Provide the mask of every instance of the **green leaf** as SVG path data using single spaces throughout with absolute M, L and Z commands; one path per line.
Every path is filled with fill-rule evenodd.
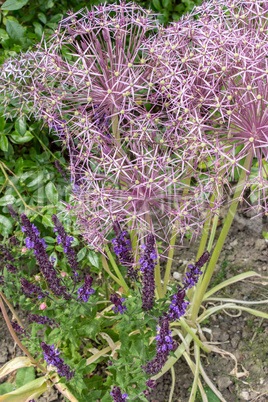
M 6 195 L 1 198 L 0 199 L 0 206 L 5 206 L 9 204 L 13 204 L 15 201 L 16 200 L 14 196 L 10 194 Z
M 25 38 L 26 33 L 24 27 L 23 29 L 22 25 L 15 21 L 8 19 L 6 21 L 6 30 L 10 38 L 17 44 L 19 44 L 24 45 L 26 41 L 26 36 Z
M 162 0 L 163 7 L 166 8 L 168 8 L 171 4 L 172 6 L 172 0 Z
M 162 8 L 162 6 L 160 0 L 153 0 L 152 3 L 155 9 L 157 10 L 161 10 Z
M 24 161 L 22 157 L 21 157 L 17 159 L 15 166 L 15 174 L 17 175 L 21 175 L 23 171 L 23 169 Z
M 47 19 L 45 15 L 45 14 L 40 12 L 40 13 L 37 14 L 39 20 L 44 24 L 46 24 L 47 20 Z
M 29 187 L 33 187 L 38 184 L 42 182 L 43 181 L 43 177 L 44 177 L 43 173 L 37 174 L 37 177 L 36 177 L 28 183 L 26 183 L 26 186 Z
M 17 389 L 26 384 L 34 380 L 35 378 L 35 371 L 34 367 L 23 367 L 25 368 L 20 368 L 17 370 L 16 379 L 16 389 Z
M 20 144 L 31 141 L 33 137 L 33 135 L 29 132 L 31 131 L 26 131 L 24 136 L 22 136 L 16 131 L 14 131 L 14 134 L 10 136 L 13 143 Z
M 52 220 L 51 216 L 47 215 L 44 215 L 42 219 L 42 223 L 47 226 L 51 227 L 55 227 L 55 226 Z M 57 247 L 56 248 L 57 250 Z
M 0 215 L 0 233 L 4 236 L 11 233 L 12 231 L 12 225 L 13 227 L 11 220 L 6 217 L 2 215 Z
M 21 117 L 17 119 L 15 123 L 15 128 L 16 132 L 21 136 L 24 136 L 26 132 L 26 121 L 25 117 Z
M 4 135 L 0 135 L 0 149 L 5 152 L 9 151 L 8 150 L 8 140 L 6 136 Z
M 52 182 L 50 182 L 46 185 L 45 190 L 46 194 L 49 201 L 54 205 L 56 205 L 58 202 L 58 192 L 55 186 Z
M 45 376 L 44 376 L 30 382 L 16 390 L 0 397 L 0 401 L 11 402 L 25 402 L 36 398 L 46 391 L 49 387 Z
M 83 248 L 78 252 L 77 256 L 77 260 L 80 261 L 83 259 L 84 259 L 85 255 L 86 255 L 87 249 L 85 246 L 84 248 Z
M 0 131 L 2 134 L 5 127 L 6 123 L 6 122 L 4 117 L 2 115 L 0 118 Z M 0 28 L 0 39 L 1 37 L 1 31 L 2 31 Z
M 4 383 L 0 385 L 0 395 L 3 395 L 13 391 L 14 387 L 11 383 Z
M 34 25 L 36 36 L 37 34 L 38 39 L 41 39 L 43 34 L 43 28 L 41 24 L 37 22 L 33 22 L 33 27 Z
M 8 10 L 6 11 L 15 10 L 21 9 L 24 6 L 30 1 L 28 0 L 7 0 L 1 7 L 2 10 Z
M 92 265 L 97 268 L 99 268 L 99 261 L 97 253 L 93 252 L 94 251 L 89 251 L 88 258 L 91 264 Z
M 204 390 L 208 398 L 208 401 L 211 402 L 220 402 L 220 400 L 214 392 L 208 387 L 204 387 Z

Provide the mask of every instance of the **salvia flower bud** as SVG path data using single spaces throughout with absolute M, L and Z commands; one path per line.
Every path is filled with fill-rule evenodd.
M 111 390 L 110 394 L 113 398 L 113 401 L 116 402 L 125 402 L 127 397 L 129 396 L 125 393 L 122 395 L 121 391 L 119 387 L 114 386 L 112 392 Z
M 146 244 L 142 246 L 144 253 L 142 257 L 139 261 L 141 265 L 141 270 L 143 273 L 143 277 L 142 300 L 142 306 L 143 310 L 147 311 L 153 308 L 154 297 L 155 283 L 154 274 L 154 270 L 156 263 L 154 260 L 158 258 L 154 247 L 155 243 L 155 238 L 153 234 L 149 234 L 146 240 Z
M 50 364 L 56 367 L 57 369 L 58 375 L 59 373 L 62 377 L 66 377 L 67 380 L 70 380 L 74 375 L 74 370 L 71 371 L 71 368 L 66 364 L 64 364 L 64 360 L 57 356 L 59 356 L 60 352 L 59 350 L 55 348 L 55 345 L 49 345 L 44 342 L 43 341 L 40 345 L 43 351 L 44 358 L 48 364 Z
M 63 296 L 66 300 L 70 297 L 67 293 L 66 287 L 60 284 L 60 280 L 57 276 L 56 270 L 54 268 L 45 249 L 46 248 L 45 244 L 44 239 L 39 240 L 39 232 L 37 228 L 31 223 L 25 214 L 22 214 L 21 217 L 22 226 L 22 230 L 27 234 L 26 243 L 27 248 L 34 248 L 34 252 L 36 259 L 51 290 L 58 296 Z
M 38 299 L 46 298 L 49 294 L 45 290 L 45 292 L 39 287 L 29 282 L 24 278 L 21 278 L 21 283 L 22 287 L 21 289 L 25 296 L 30 297 L 33 293 L 33 295 L 38 296 Z
M 159 322 L 160 326 L 156 326 L 159 332 L 155 339 L 157 340 L 157 346 L 156 348 L 157 352 L 155 358 L 151 361 L 148 362 L 146 366 L 142 366 L 148 375 L 154 375 L 160 371 L 166 362 L 170 351 L 177 349 L 177 342 L 174 341 L 171 336 L 171 332 L 169 329 L 169 323 L 167 317 L 160 317 Z
M 13 329 L 18 333 L 21 334 L 25 334 L 26 332 L 18 323 L 11 321 L 10 320 Z
M 91 288 L 93 281 L 93 279 L 91 275 L 89 274 L 87 274 L 85 279 L 83 287 L 80 287 L 77 292 L 79 296 L 78 295 L 77 300 L 81 299 L 85 302 L 87 302 L 91 294 L 95 293 L 95 290 Z
M 143 393 L 146 396 L 144 397 L 148 397 L 151 393 L 151 392 L 155 387 L 157 383 L 155 380 L 149 379 L 146 383 L 147 387 L 151 389 L 144 390 Z
M 55 225 L 54 232 L 58 232 L 57 240 L 58 244 L 62 244 L 64 253 L 65 253 L 69 264 L 73 273 L 75 277 L 79 276 L 77 271 L 79 270 L 77 258 L 77 256 L 75 252 L 71 246 L 71 242 L 74 240 L 73 237 L 67 235 L 67 234 L 62 224 L 56 215 L 52 215 L 52 220 Z
M 189 304 L 189 302 L 184 300 L 185 296 L 185 291 L 179 284 L 177 293 L 173 296 L 172 301 L 169 307 L 169 311 L 167 315 L 167 316 L 170 322 L 174 321 L 184 315 L 186 311 L 186 309 Z
M 133 267 L 134 261 L 133 257 L 131 253 L 132 248 L 128 232 L 122 230 L 118 221 L 115 221 L 113 225 L 114 230 L 116 235 L 116 238 L 112 240 L 112 242 L 115 254 L 118 256 L 120 263 L 128 268 L 127 275 L 128 276 L 132 279 L 133 279 L 137 280 L 138 278 L 137 274 Z
M 200 268 L 207 262 L 210 256 L 210 254 L 207 250 L 194 265 L 191 264 L 187 266 L 190 270 L 190 271 L 186 273 L 186 277 L 184 279 L 183 284 L 185 289 L 191 288 L 191 287 L 195 286 L 198 281 L 199 278 L 202 274 L 203 273 Z
M 45 316 L 41 316 L 32 314 L 29 314 L 28 318 L 29 316 L 30 321 L 40 324 L 52 326 L 59 327 L 59 324 L 58 324 L 53 320 Z
M 125 298 L 120 298 L 115 294 L 111 294 L 110 299 L 110 301 L 114 304 L 116 305 L 112 307 L 112 308 L 116 314 L 119 312 L 122 314 L 127 310 L 127 307 L 121 304 L 125 301 Z

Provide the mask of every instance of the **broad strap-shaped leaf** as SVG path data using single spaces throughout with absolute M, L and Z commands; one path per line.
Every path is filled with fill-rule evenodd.
M 1 367 L 0 372 L 0 379 L 12 372 L 19 369 L 19 368 L 35 366 L 28 357 L 22 356 L 21 357 L 17 357 L 11 360 Z
M 49 386 L 45 376 L 44 376 L 30 382 L 16 390 L 7 394 L 0 396 L 0 402 L 26 402 L 32 399 L 34 399 L 38 397 L 46 391 L 48 390 Z

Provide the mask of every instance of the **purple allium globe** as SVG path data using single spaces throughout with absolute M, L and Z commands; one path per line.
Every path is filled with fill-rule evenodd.
M 191 149 L 203 148 L 206 152 L 197 152 L 198 162 L 206 163 L 208 153 L 214 158 L 219 158 L 220 170 L 218 175 L 213 175 L 214 163 L 211 170 L 212 177 L 216 185 L 220 186 L 226 176 L 232 175 L 243 163 L 246 156 L 252 157 L 247 170 L 248 188 L 255 184 L 248 179 L 253 165 L 259 170 L 255 177 L 258 188 L 256 207 L 258 214 L 267 212 L 267 187 L 268 133 L 267 122 L 268 110 L 267 106 L 268 68 L 267 58 L 268 46 L 268 33 L 266 28 L 268 19 L 266 3 L 261 1 L 218 1 L 205 2 L 199 7 L 195 7 L 191 13 L 162 31 L 162 35 L 147 46 L 148 51 L 153 48 L 152 57 L 160 63 L 162 69 L 161 74 L 162 79 L 161 86 L 154 86 L 158 97 L 166 107 L 165 111 L 167 118 L 163 123 L 169 131 L 171 137 L 179 139 L 183 130 L 185 152 L 192 158 Z M 154 85 L 160 80 L 155 75 Z M 242 191 L 241 200 L 245 197 Z M 257 192 L 255 185 L 253 190 Z
M 106 138 L 113 120 L 117 115 L 120 121 L 126 118 L 131 121 L 135 116 L 135 111 L 139 109 L 139 101 L 143 94 L 143 89 L 147 87 L 147 82 L 152 70 L 152 64 L 148 62 L 149 57 L 141 52 L 141 43 L 146 40 L 146 35 L 158 26 L 157 20 L 150 15 L 150 11 L 146 11 L 134 3 L 123 3 L 117 4 L 95 6 L 90 11 L 86 9 L 74 13 L 70 11 L 68 16 L 61 21 L 48 43 L 43 43 L 38 46 L 36 51 L 30 51 L 15 61 L 10 61 L 5 64 L 2 75 L 8 82 L 10 77 L 17 82 L 12 88 L 12 98 L 20 103 L 20 109 L 33 114 L 36 118 L 46 120 L 50 127 L 57 131 L 62 139 L 66 139 L 66 135 L 83 139 L 83 144 L 90 148 L 97 143 L 102 144 Z M 67 48 L 71 58 L 65 56 Z M 9 99 L 4 100 L 9 104 Z

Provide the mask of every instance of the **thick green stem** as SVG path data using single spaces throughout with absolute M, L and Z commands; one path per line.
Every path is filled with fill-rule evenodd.
M 205 250 L 209 233 L 211 218 L 211 213 L 206 220 L 204 226 L 200 243 L 197 255 L 197 260 L 201 257 Z M 213 194 L 210 201 L 210 206 L 212 209 L 215 199 L 215 194 Z
M 204 346 L 202 342 L 198 337 L 186 323 L 181 316 L 180 321 L 180 323 L 183 328 L 190 334 L 195 343 L 203 350 L 207 353 L 209 353 L 212 351 L 205 346 Z
M 167 289 L 167 285 L 169 278 L 172 264 L 173 260 L 174 251 L 174 247 L 176 240 L 176 229 L 173 229 L 171 236 L 169 252 L 168 255 L 168 259 L 165 272 L 163 288 L 163 293 L 165 296 Z
M 209 240 L 207 248 L 207 251 L 211 251 L 213 244 L 213 243 L 215 236 L 218 223 L 219 216 L 217 215 L 214 216 L 213 224 Z M 195 304 L 195 301 L 199 291 L 202 282 L 203 281 L 199 280 L 196 286 L 196 287 L 193 299 L 192 296 L 193 292 L 193 288 L 189 289 L 187 293 L 189 300 L 191 300 L 191 310 L 192 310 Z M 207 264 L 205 264 L 202 269 L 203 272 L 205 272 Z M 203 254 L 202 252 L 201 256 Z
M 198 345 L 196 343 L 194 346 L 195 361 L 196 363 L 195 367 L 194 380 L 190 396 L 189 401 L 190 402 L 195 402 L 196 398 L 196 394 L 198 385 L 199 374 L 200 356 L 200 350 Z
M 192 315 L 191 317 L 193 322 L 195 322 L 198 315 L 199 311 L 203 298 L 208 286 L 216 265 L 226 238 L 234 218 L 238 205 L 241 194 L 244 188 L 245 180 L 251 163 L 252 157 L 251 153 L 245 158 L 244 168 L 241 172 L 240 178 L 233 197 L 233 201 L 230 207 L 223 227 L 215 248 L 206 271 L 204 275 L 199 289 L 196 293 L 196 298 L 193 307 Z
M 169 278 L 173 260 L 174 252 L 174 248 L 176 241 L 177 233 L 176 226 L 176 222 L 172 231 L 168 256 L 168 261 L 166 267 L 164 279 L 163 292 L 163 296 L 165 296 L 167 289 L 167 285 Z M 189 176 L 185 181 L 185 188 L 183 192 L 183 195 L 182 200 L 186 196 L 189 191 L 189 186 L 191 181 L 190 172 L 193 170 L 189 167 L 187 171 L 189 175 Z
M 125 281 L 123 282 L 116 276 L 111 272 L 107 261 L 104 255 L 102 253 L 102 261 L 103 267 L 105 270 L 114 280 L 116 282 L 122 287 L 125 288 L 126 295 L 127 294 L 129 294 L 128 288 L 126 284 L 125 283 Z M 125 286 L 123 285 L 125 284 Z M 126 288 L 124 287 L 126 286 Z
M 105 245 L 105 249 L 110 262 L 112 265 L 121 283 L 121 285 L 125 290 L 127 294 L 129 289 L 117 265 L 109 249 L 108 245 Z

